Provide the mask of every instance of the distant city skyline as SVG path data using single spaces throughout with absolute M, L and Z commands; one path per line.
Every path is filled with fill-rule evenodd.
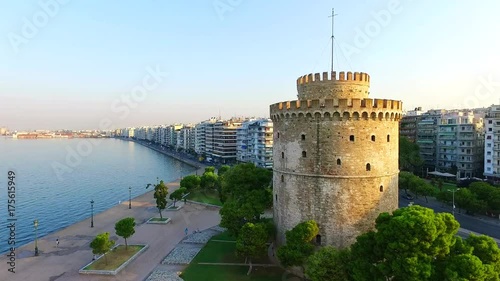
M 403 101 L 404 110 L 442 108 L 446 109 L 487 107 L 500 102 L 500 37 L 494 34 L 500 27 L 500 20 L 497 16 L 500 2 L 492 0 L 477 2 L 470 1 L 444 2 L 402 0 L 347 2 L 317 1 L 313 2 L 280 0 L 271 2 L 212 0 L 193 3 L 152 1 L 143 2 L 44 0 L 40 1 L 0 1 L 0 126 L 18 130 L 39 129 L 90 129 L 131 127 L 177 123 L 195 123 L 220 114 L 223 119 L 238 116 L 269 117 L 269 105 L 296 96 L 296 79 L 301 75 L 330 70 L 330 55 L 331 9 L 335 7 L 335 46 L 334 67 L 336 71 L 358 71 L 371 74 L 371 98 L 383 97 Z

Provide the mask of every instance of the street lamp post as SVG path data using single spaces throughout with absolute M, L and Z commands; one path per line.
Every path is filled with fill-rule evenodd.
M 34 223 L 35 233 L 35 251 L 34 255 L 36 256 L 40 255 L 39 254 L 37 243 L 37 232 L 38 224 L 38 220 L 35 219 L 33 223 Z
M 447 191 L 452 192 L 452 213 L 454 217 L 455 215 L 455 205 L 454 196 L 455 192 L 459 190 L 459 188 L 457 188 L 455 189 L 450 191 L 450 190 Z
M 129 187 L 129 209 L 131 209 L 131 187 Z
M 90 201 L 91 205 L 91 228 L 95 227 L 94 226 L 93 213 L 93 207 L 94 201 L 92 200 Z

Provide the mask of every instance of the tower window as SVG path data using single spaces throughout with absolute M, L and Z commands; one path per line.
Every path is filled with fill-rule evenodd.
M 371 141 L 373 141 L 374 143 L 375 139 L 375 135 L 372 135 L 371 137 Z
M 371 170 L 371 166 L 368 162 L 366 165 L 366 171 L 370 171 Z
M 275 194 L 275 201 L 277 201 L 277 194 Z
M 281 175 L 281 182 L 284 182 L 284 177 L 285 176 Z
M 302 134 L 301 136 L 301 140 L 305 140 L 306 138 L 305 134 Z
M 390 135 L 387 135 L 387 142 L 390 142 Z
M 319 235 L 316 235 L 316 243 L 317 245 L 321 245 L 321 235 L 317 234 Z
M 341 165 L 341 159 L 337 159 L 337 165 Z
M 354 142 L 355 140 L 355 136 L 354 135 L 350 135 L 350 138 L 349 138 L 351 142 Z
M 306 151 L 302 151 L 302 157 L 304 157 L 305 159 L 306 155 Z
M 384 189 L 382 185 L 379 187 L 379 191 L 382 192 L 384 191 Z
M 280 134 L 281 133 L 277 132 L 277 138 L 280 138 Z
M 281 152 L 281 158 L 284 159 L 284 152 Z

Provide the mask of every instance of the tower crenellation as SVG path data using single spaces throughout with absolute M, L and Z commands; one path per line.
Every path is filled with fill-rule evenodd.
M 324 72 L 301 76 L 297 80 L 298 100 L 281 102 L 270 105 L 270 113 L 274 126 L 273 169 L 274 217 L 278 232 L 278 243 L 283 243 L 286 231 L 303 221 L 313 219 L 320 225 L 319 244 L 341 247 L 347 246 L 355 241 L 356 236 L 371 229 L 379 213 L 397 209 L 398 199 L 398 122 L 402 113 L 402 101 L 368 98 L 369 93 L 370 75 L 360 72 Z
M 358 98 L 360 99 L 367 98 L 369 93 L 370 77 L 368 74 L 360 72 L 340 72 L 338 73 L 334 71 L 329 73 L 327 72 L 304 75 L 297 79 L 297 84 L 298 98 L 301 100 L 325 98 Z

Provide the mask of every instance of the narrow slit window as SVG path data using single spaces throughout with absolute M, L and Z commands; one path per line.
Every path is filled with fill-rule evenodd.
M 301 136 L 301 140 L 303 140 L 303 142 L 306 138 L 305 134 L 302 134 Z
M 368 162 L 366 165 L 366 171 L 371 171 L 371 166 Z
M 284 159 L 284 152 L 281 153 L 281 158 Z
M 371 141 L 375 142 L 375 138 L 376 139 L 374 134 L 373 136 L 372 134 L 371 139 Z
M 341 163 L 341 159 L 337 159 L 337 165 L 339 165 L 340 167 Z
M 302 157 L 304 157 L 304 159 L 307 155 L 306 151 L 302 151 Z
M 281 175 L 281 182 L 284 182 L 284 177 L 285 176 Z
M 390 142 L 390 135 L 387 135 L 387 142 Z
M 354 135 L 350 135 L 350 138 L 349 138 L 351 142 L 354 142 L 355 140 L 355 136 Z
M 379 191 L 382 192 L 384 191 L 384 189 L 382 185 L 379 187 Z

